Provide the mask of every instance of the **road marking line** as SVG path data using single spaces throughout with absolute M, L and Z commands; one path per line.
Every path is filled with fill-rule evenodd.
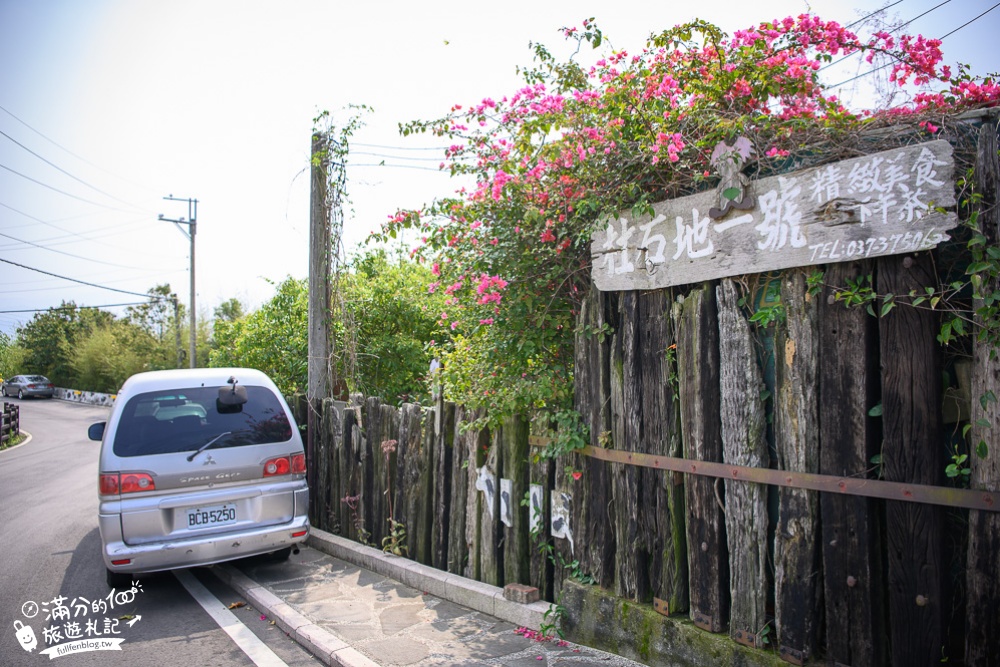
M 288 667 L 286 663 L 281 659 L 258 637 L 247 627 L 199 581 L 188 570 L 173 570 L 174 575 L 200 605 L 230 637 L 239 648 L 244 651 L 257 667 Z

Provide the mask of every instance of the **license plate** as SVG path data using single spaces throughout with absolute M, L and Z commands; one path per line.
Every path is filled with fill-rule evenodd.
M 191 508 L 186 510 L 187 524 L 187 529 L 195 529 L 212 526 L 231 524 L 236 522 L 236 507 L 232 504 L 225 504 L 200 508 Z

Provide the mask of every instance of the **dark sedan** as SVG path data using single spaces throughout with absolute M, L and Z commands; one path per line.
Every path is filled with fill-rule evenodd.
M 16 396 L 20 399 L 37 396 L 52 398 L 54 394 L 54 386 L 45 376 L 39 375 L 18 375 L 10 378 L 4 382 L 0 388 L 4 397 Z

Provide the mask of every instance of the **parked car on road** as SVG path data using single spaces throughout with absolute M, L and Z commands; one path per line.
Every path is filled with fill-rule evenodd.
M 309 535 L 308 496 L 305 456 L 300 433 L 283 397 L 268 376 L 256 370 L 232 368 L 158 371 L 134 375 L 123 384 L 107 421 L 91 425 L 88 436 L 102 442 L 99 464 L 99 526 L 109 587 L 129 586 L 133 574 L 204 565 L 265 553 L 282 560 Z
M 3 382 L 0 388 L 4 397 L 9 397 L 16 396 L 20 399 L 38 396 L 52 398 L 54 394 L 54 385 L 49 381 L 47 377 L 40 375 L 16 375 Z

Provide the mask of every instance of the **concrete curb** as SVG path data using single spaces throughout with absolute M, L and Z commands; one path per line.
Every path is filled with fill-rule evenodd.
M 15 450 L 29 443 L 32 439 L 32 435 L 22 429 L 19 434 L 26 436 L 25 440 L 16 445 L 0 449 L 0 455 L 4 454 L 3 453 Z
M 324 628 L 316 625 L 268 590 L 232 566 L 223 564 L 214 567 L 210 570 L 215 576 L 245 597 L 249 603 L 275 621 L 276 625 L 283 630 L 299 644 L 327 665 L 334 665 L 342 667 L 380 667 L 374 662 Z
M 505 599 L 501 588 L 433 568 L 402 557 L 389 554 L 313 527 L 306 542 L 310 547 L 334 557 L 367 569 L 400 582 L 413 588 L 490 615 L 519 626 L 539 630 L 550 607 L 549 602 L 540 601 L 529 604 L 521 604 Z

